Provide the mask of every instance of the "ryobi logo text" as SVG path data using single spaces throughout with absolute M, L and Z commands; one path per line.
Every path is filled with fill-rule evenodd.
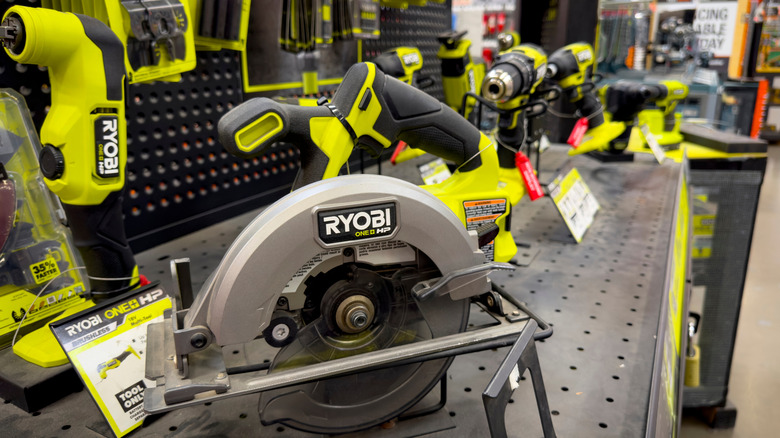
M 97 118 L 95 122 L 95 151 L 97 175 L 103 178 L 111 178 L 119 176 L 119 164 L 120 148 L 118 136 L 118 118 L 115 116 L 103 116 Z
M 407 66 L 409 66 L 416 65 L 420 63 L 420 58 L 419 58 L 418 54 L 413 52 L 414 53 L 409 53 L 402 56 L 403 63 Z
M 318 212 L 318 233 L 321 240 L 327 244 L 347 242 L 392 235 L 397 227 L 396 214 L 396 207 L 394 203 L 385 203 L 323 212 Z

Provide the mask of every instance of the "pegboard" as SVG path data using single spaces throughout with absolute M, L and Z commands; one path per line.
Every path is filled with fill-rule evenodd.
M 183 74 L 180 83 L 160 82 L 130 85 L 126 88 L 128 147 L 127 182 L 123 208 L 126 232 L 133 250 L 137 252 L 274 201 L 287 193 L 298 170 L 298 150 L 293 144 L 279 143 L 264 156 L 247 160 L 232 157 L 219 144 L 216 126 L 221 116 L 244 100 L 239 52 L 225 50 L 217 52 L 197 52 L 197 68 Z M 370 60 L 384 50 L 403 45 L 418 46 L 425 59 L 421 76 L 434 78 L 434 85 L 423 90 L 443 100 L 440 62 L 436 56 L 439 45 L 435 37 L 451 27 L 451 1 L 444 4 L 430 2 L 424 7 L 411 6 L 407 9 L 381 8 L 381 39 L 363 41 L 363 60 Z M 51 101 L 46 67 L 16 64 L 6 56 L 0 56 L 0 85 L 18 90 L 25 97 L 37 129 L 41 127 Z M 355 152 L 350 160 L 352 171 L 361 169 L 361 154 Z M 15 3 L 2 2 L 0 8 L 2 13 Z M 25 5 L 40 6 L 39 0 L 29 0 Z M 271 93 L 290 96 L 296 94 L 292 91 Z M 280 51 L 274 38 L 272 50 Z
M 452 25 L 451 0 L 441 4 L 428 1 L 426 7 L 410 6 L 406 9 L 401 9 L 382 7 L 380 14 L 380 24 L 381 34 L 378 40 L 363 40 L 363 61 L 370 61 L 384 51 L 401 46 L 418 47 L 423 57 L 423 67 L 419 73 L 421 78 L 428 77 L 434 79 L 434 84 L 422 90 L 440 100 L 445 99 L 441 81 L 441 62 L 436 55 L 441 44 L 436 40 L 437 36 L 451 29 Z
M 298 150 L 292 144 L 278 143 L 264 156 L 251 159 L 239 159 L 226 152 L 218 142 L 217 123 L 224 114 L 243 101 L 238 53 L 226 50 L 218 52 L 199 52 L 197 69 L 183 74 L 180 83 L 133 84 L 129 88 L 127 98 L 128 152 L 127 181 L 124 208 L 126 230 L 134 250 L 139 251 L 272 201 L 286 193 L 298 169 Z

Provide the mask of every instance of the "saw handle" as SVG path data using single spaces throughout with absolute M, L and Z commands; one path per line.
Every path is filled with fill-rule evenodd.
M 350 68 L 333 97 L 332 103 L 314 107 L 287 105 L 265 98 L 252 99 L 234 108 L 219 121 L 218 127 L 221 144 L 232 154 L 245 158 L 257 156 L 267 152 L 275 142 L 286 141 L 296 144 L 301 152 L 301 169 L 294 184 L 294 188 L 337 175 L 339 170 L 346 162 L 354 146 L 359 146 L 377 156 L 397 140 L 453 162 L 465 173 L 481 166 L 479 154 L 483 136 L 476 128 L 450 108 L 423 92 L 383 73 L 372 63 L 359 63 Z

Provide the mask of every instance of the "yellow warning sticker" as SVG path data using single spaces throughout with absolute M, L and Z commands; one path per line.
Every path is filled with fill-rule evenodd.
M 36 284 L 40 284 L 44 282 L 52 279 L 59 275 L 60 271 L 57 263 L 52 256 L 47 256 L 43 261 L 30 265 L 29 268 L 35 280 Z

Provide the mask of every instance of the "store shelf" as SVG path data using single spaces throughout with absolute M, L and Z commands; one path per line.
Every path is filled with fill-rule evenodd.
M 554 336 L 537 345 L 555 427 L 559 436 L 643 436 L 647 428 L 651 389 L 660 313 L 666 288 L 668 258 L 681 166 L 670 162 L 659 167 L 650 156 L 638 156 L 634 163 L 602 164 L 585 157 L 568 157 L 561 148 L 554 148 L 542 157 L 542 180 L 549 180 L 557 170 L 567 165 L 576 166 L 602 206 L 594 224 L 578 246 L 569 235 L 552 202 L 547 198 L 531 203 L 525 200 L 513 210 L 512 225 L 516 240 L 531 244 L 528 254 L 538 251 L 530 266 L 511 273 L 495 273 L 492 278 L 554 325 Z M 430 416 L 401 422 L 391 429 L 358 433 L 353 436 L 391 437 L 410 436 L 488 436 L 481 394 L 507 350 L 503 349 L 457 357 L 448 373 L 448 399 L 446 408 Z M 279 426 L 261 427 L 257 413 L 257 396 L 247 396 L 171 412 L 136 432 L 132 436 L 313 436 Z M 0 405 L 0 426 L 7 436 L 111 436 L 108 427 L 87 392 L 82 390 L 34 414 L 27 414 L 10 404 Z M 253 211 L 139 254 L 137 259 L 143 273 L 170 285 L 168 265 L 172 258 L 191 257 L 196 290 L 217 264 L 229 245 L 257 212 Z M 510 436 L 542 436 L 530 379 L 521 383 L 507 409 L 506 418 Z M 420 183 L 413 162 L 386 171 Z

